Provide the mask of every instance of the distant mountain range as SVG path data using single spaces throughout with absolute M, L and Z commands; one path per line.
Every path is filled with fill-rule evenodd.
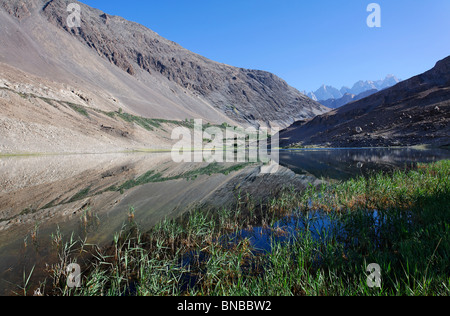
M 318 89 L 316 91 L 307 93 L 308 92 L 303 91 L 304 94 L 315 101 L 317 101 L 323 105 L 330 108 L 336 108 L 357 100 L 361 99 L 377 92 L 393 86 L 402 81 L 393 75 L 387 75 L 385 79 L 375 81 L 367 80 L 365 81 L 361 80 L 355 83 L 352 88 L 344 86 L 340 90 L 332 86 L 323 85 Z
M 280 133 L 281 146 L 348 147 L 371 147 L 429 145 L 437 147 L 450 145 L 450 55 L 448 57 L 438 62 L 434 68 L 422 74 L 401 82 L 390 88 L 385 89 L 360 100 L 353 102 L 327 113 L 308 120 L 299 121 Z

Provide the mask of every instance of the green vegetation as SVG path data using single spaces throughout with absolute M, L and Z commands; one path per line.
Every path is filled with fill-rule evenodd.
M 142 117 L 136 116 L 120 111 L 116 114 L 123 120 L 131 123 L 135 123 L 139 125 L 147 130 L 152 131 L 155 129 L 153 128 L 158 128 L 161 126 L 159 122 L 155 120 L 151 119 L 147 119 Z
M 164 220 L 148 232 L 141 232 L 134 222 L 134 210 L 130 210 L 129 221 L 115 236 L 111 247 L 101 248 L 71 241 L 59 247 L 61 261 L 51 269 L 51 281 L 45 295 L 248 295 L 252 296 L 301 295 L 450 295 L 450 233 L 450 160 L 428 165 L 420 165 L 414 170 L 389 174 L 378 173 L 370 177 L 317 187 L 310 186 L 304 193 L 290 188 L 259 203 L 248 196 L 238 195 L 234 207 L 215 210 L 195 210 L 175 220 Z M 67 289 L 65 267 L 75 260 L 83 267 L 82 287 L 78 289 Z M 370 288 L 367 283 L 367 265 L 377 263 L 381 268 L 382 288 Z M 266 240 L 267 246 L 257 249 L 251 242 L 255 240 Z M 141 178 L 148 180 L 157 176 L 153 172 Z
M 237 164 L 230 166 L 222 165 L 217 163 L 209 164 L 205 167 L 189 171 L 175 176 L 165 177 L 160 173 L 156 173 L 155 171 L 151 170 L 135 179 L 129 180 L 119 186 L 113 186 L 108 189 L 108 191 L 118 191 L 123 192 L 137 186 L 143 185 L 149 183 L 163 182 L 168 181 L 180 179 L 194 179 L 201 175 L 222 174 L 227 175 L 232 172 L 240 170 L 249 165 L 248 163 Z
M 54 106 L 53 102 L 68 106 L 72 109 L 78 113 L 82 114 L 84 116 L 89 117 L 89 115 L 86 109 L 88 109 L 87 108 L 81 105 L 66 101 L 61 101 L 49 98 L 38 96 L 34 94 L 30 93 L 24 93 L 20 92 L 7 88 L 0 88 L 2 90 L 6 90 L 15 93 L 21 97 L 25 99 L 35 98 L 40 99 L 50 105 Z
M 7 218 L 0 219 L 0 223 L 4 222 L 8 222 L 12 220 L 14 220 L 20 217 L 21 216 L 33 214 L 37 212 L 37 210 L 32 208 L 26 208 L 19 213 L 11 217 Z
M 173 125 L 182 126 L 192 129 L 193 127 L 193 123 L 186 121 L 167 120 L 163 119 L 152 119 L 134 115 L 125 112 L 124 113 L 122 109 L 118 109 L 120 110 L 116 112 L 109 112 L 99 111 L 102 113 L 112 118 L 118 117 L 125 121 L 130 123 L 134 123 L 140 126 L 149 131 L 154 131 L 155 128 L 162 129 L 162 124 L 169 124 Z
M 163 119 L 145 118 L 140 116 L 136 116 L 125 112 L 121 109 L 117 112 L 108 112 L 100 111 L 104 114 L 108 116 L 113 118 L 117 116 L 123 120 L 130 123 L 135 123 L 140 126 L 152 132 L 155 128 L 162 129 L 162 124 L 168 124 L 172 125 L 185 127 L 189 129 L 194 129 L 195 121 L 192 119 L 186 119 L 183 121 L 169 120 Z M 208 122 L 202 125 L 203 131 L 210 127 L 216 127 L 224 129 L 231 126 L 224 122 L 222 125 L 213 125 Z
M 67 203 L 70 203 L 81 200 L 85 198 L 89 195 L 91 188 L 91 186 L 88 187 L 82 190 L 73 196 Z
M 10 153 L 12 154 L 6 153 L 0 153 L 0 158 L 18 157 L 36 157 L 41 156 L 48 155 L 50 154 L 34 153 Z
M 60 101 L 59 103 L 61 104 L 65 104 L 78 113 L 84 116 L 89 118 L 89 115 L 86 109 L 87 108 L 80 105 L 75 104 L 70 102 Z
M 149 183 L 155 183 L 181 179 L 186 179 L 188 180 L 195 179 L 199 176 L 203 175 L 222 174 L 227 175 L 231 173 L 242 169 L 249 165 L 249 163 L 234 164 L 229 166 L 217 163 L 213 163 L 204 167 L 196 169 L 177 175 L 165 177 L 161 173 L 151 170 L 140 176 L 134 179 L 131 179 L 119 185 L 114 185 L 104 190 L 95 190 L 90 186 L 83 189 L 78 192 L 72 197 L 61 202 L 57 202 L 57 199 L 51 201 L 39 209 L 42 210 L 50 208 L 59 205 L 67 204 L 82 200 L 90 196 L 102 194 L 107 191 L 116 191 L 123 194 L 128 190 L 135 187 Z M 16 218 L 21 215 L 25 215 L 32 212 L 36 212 L 38 209 L 32 211 L 27 209 L 11 218 L 0 219 L 0 222 L 8 221 Z
M 30 93 L 24 93 L 20 92 L 4 87 L 0 87 L 0 90 L 4 90 L 12 92 L 25 99 L 35 98 L 40 99 L 50 105 L 55 107 L 55 104 L 59 104 L 63 106 L 68 106 L 76 112 L 84 116 L 89 118 L 89 114 L 88 110 L 92 110 L 98 113 L 101 113 L 110 117 L 110 118 L 114 118 L 117 116 L 123 120 L 130 123 L 135 123 L 149 131 L 154 131 L 155 127 L 156 128 L 162 129 L 162 124 L 169 124 L 181 126 L 184 126 L 192 130 L 194 126 L 194 121 L 192 120 L 181 121 L 160 119 L 151 119 L 138 116 L 127 113 L 121 108 L 116 112 L 108 112 L 97 109 L 92 109 L 88 107 L 70 102 L 66 101 L 62 101 L 54 99 L 38 96 L 34 94 Z
M 53 200 L 48 203 L 43 207 L 41 208 L 43 209 L 47 209 L 55 206 L 56 204 L 57 206 L 57 199 L 56 199 L 54 200 Z

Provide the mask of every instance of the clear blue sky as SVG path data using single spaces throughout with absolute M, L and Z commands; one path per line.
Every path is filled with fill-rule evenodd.
M 245 68 L 267 70 L 281 77 L 299 90 L 315 90 L 322 84 L 332 85 L 338 88 L 351 85 L 359 80 L 374 80 L 383 78 L 388 74 L 394 74 L 402 79 L 406 79 L 432 68 L 438 60 L 450 55 L 450 0 L 255 0 L 80 0 L 111 15 L 118 15 L 141 24 L 192 51 L 219 62 Z M 381 5 L 382 28 L 369 28 L 365 22 L 370 13 L 365 9 L 372 1 Z

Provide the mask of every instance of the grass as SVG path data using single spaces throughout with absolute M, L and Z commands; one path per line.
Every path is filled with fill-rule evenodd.
M 118 191 L 123 192 L 137 186 L 143 185 L 149 183 L 163 182 L 168 181 L 180 179 L 195 179 L 199 176 L 203 175 L 222 174 L 227 175 L 232 172 L 240 170 L 249 165 L 248 163 L 236 164 L 231 166 L 227 166 L 216 163 L 211 163 L 213 164 L 209 164 L 205 167 L 193 170 L 174 176 L 165 177 L 160 173 L 156 173 L 153 169 L 140 176 L 134 179 L 129 180 L 122 184 L 117 186 L 108 187 L 108 191 Z
M 86 109 L 86 107 L 76 104 L 69 102 L 61 101 L 58 103 L 65 104 L 71 108 L 71 109 L 84 116 L 88 118 L 89 118 L 89 115 Z
M 20 157 L 37 157 L 46 155 L 47 154 L 39 153 L 0 153 L 0 158 Z
M 91 186 L 88 187 L 82 190 L 73 196 L 67 203 L 70 203 L 81 200 L 87 197 L 89 194 L 91 190 Z
M 189 121 L 180 121 L 160 119 L 149 118 L 145 118 L 140 116 L 133 115 L 120 110 L 116 112 L 108 112 L 100 111 L 104 114 L 112 118 L 118 117 L 123 120 L 130 123 L 134 123 L 140 126 L 149 131 L 153 131 L 156 129 L 162 129 L 162 124 L 168 124 L 186 127 L 193 130 L 193 124 Z
M 76 112 L 88 118 L 90 117 L 88 110 L 89 111 L 94 111 L 105 115 L 111 118 L 115 118 L 116 116 L 125 121 L 131 123 L 135 123 L 149 131 L 154 131 L 156 127 L 156 129 L 162 129 L 162 124 L 168 124 L 187 127 L 187 128 L 192 129 L 194 128 L 194 122 L 189 120 L 184 121 L 180 121 L 161 119 L 156 119 L 146 118 L 139 116 L 134 115 L 124 112 L 121 108 L 116 112 L 109 112 L 91 108 L 78 104 L 66 101 L 62 101 L 54 99 L 38 96 L 34 94 L 30 93 L 24 93 L 13 90 L 9 88 L 4 87 L 0 87 L 0 90 L 5 90 L 16 94 L 24 99 L 40 99 L 50 105 L 54 107 L 56 103 L 65 106 L 69 107 Z
M 303 192 L 290 188 L 262 201 L 253 201 L 250 196 L 237 194 L 235 206 L 212 210 L 198 209 L 173 220 L 164 220 L 148 232 L 142 232 L 134 222 L 134 210 L 130 210 L 129 222 L 115 236 L 111 246 L 104 248 L 71 240 L 60 248 L 60 262 L 50 269 L 51 279 L 47 286 L 46 295 L 116 295 L 259 296 L 281 296 L 326 295 L 333 296 L 450 295 L 450 214 L 448 206 L 450 201 L 450 160 L 426 165 L 420 165 L 414 170 L 385 174 L 381 173 L 344 182 L 316 187 L 311 186 Z M 76 259 L 83 268 L 82 288 L 70 289 L 65 286 L 65 266 Z M 377 263 L 381 268 L 382 288 L 370 288 L 367 283 L 367 265 Z M 266 246 L 255 247 L 256 240 L 266 240 Z M 156 175 L 149 174 L 148 180 Z
M 36 98 L 40 99 L 50 105 L 54 106 L 53 102 L 68 106 L 75 111 L 80 114 L 81 114 L 86 117 L 89 117 L 89 115 L 86 109 L 88 109 L 87 108 L 81 105 L 66 101 L 59 101 L 54 99 L 38 96 L 34 94 L 30 93 L 24 93 L 20 92 L 7 88 L 0 88 L 0 89 L 9 91 L 13 93 L 15 93 L 24 99 Z
M 102 113 L 112 118 L 118 117 L 125 121 L 130 123 L 134 123 L 144 128 L 149 131 L 154 131 L 154 129 L 161 129 L 163 128 L 162 124 L 168 124 L 178 126 L 185 127 L 191 130 L 195 129 L 194 128 L 195 124 L 193 119 L 189 120 L 187 119 L 183 121 L 172 120 L 151 118 L 146 118 L 139 116 L 134 115 L 124 112 L 120 109 L 116 112 L 109 112 L 99 111 Z M 210 123 L 202 124 L 203 131 L 210 127 L 217 127 L 221 129 L 224 129 L 231 126 L 224 122 L 222 125 L 214 125 Z

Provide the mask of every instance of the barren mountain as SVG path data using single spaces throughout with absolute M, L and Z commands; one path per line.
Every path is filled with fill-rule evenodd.
M 0 83 L 1 93 L 0 130 L 8 135 L 0 144 L 2 152 L 32 151 L 92 151 L 113 145 L 117 148 L 160 147 L 170 136 L 164 128 L 160 129 L 157 135 L 134 124 L 106 115 L 121 109 L 127 113 L 148 118 L 179 120 L 201 118 L 209 122 L 219 124 L 226 122 L 233 125 L 276 126 L 285 127 L 300 119 L 306 119 L 325 112 L 327 108 L 311 100 L 273 74 L 263 71 L 238 68 L 212 61 L 187 50 L 143 26 L 116 16 L 112 16 L 73 0 L 0 0 Z M 81 27 L 70 28 L 66 20 L 70 14 L 67 10 L 69 3 L 80 4 Z M 69 110 L 67 102 L 89 112 L 87 116 Z M 53 146 L 49 138 L 62 146 Z M 41 110 L 34 115 L 36 106 Z
M 402 82 L 392 87 L 355 102 L 350 103 L 343 107 L 312 119 L 298 122 L 281 132 L 280 137 L 283 146 L 288 145 L 339 147 L 408 146 L 426 144 L 437 146 L 450 145 L 450 56 L 438 62 L 432 70 Z

